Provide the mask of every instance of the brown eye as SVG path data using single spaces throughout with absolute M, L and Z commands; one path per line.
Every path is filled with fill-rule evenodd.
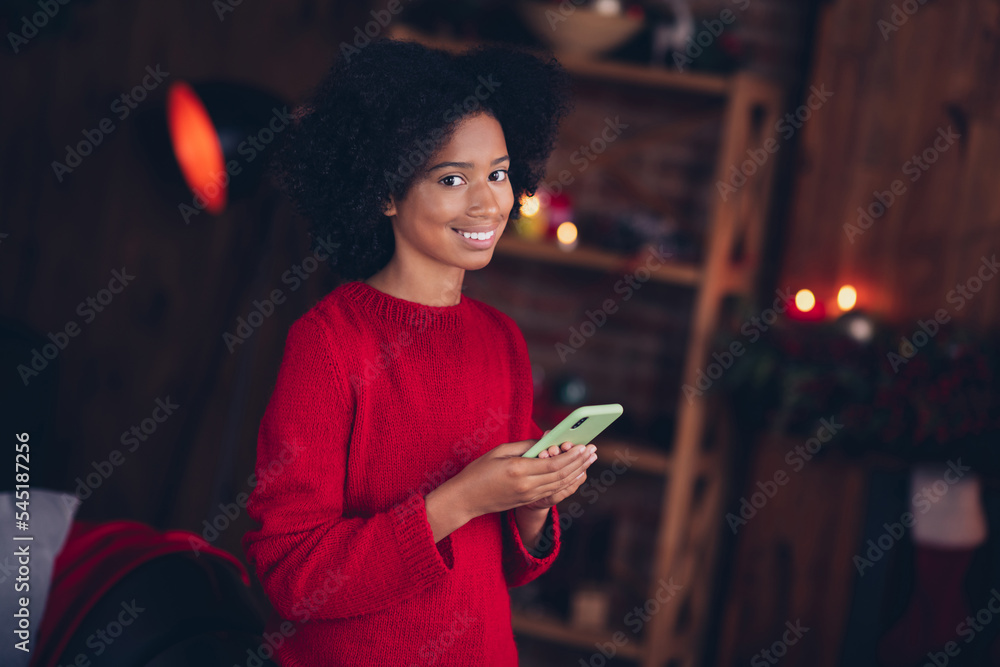
M 456 175 L 450 175 L 440 179 L 439 183 L 445 184 L 446 185 L 450 187 L 454 187 L 456 185 L 452 184 L 444 183 L 446 180 L 451 179 L 459 179 L 460 177 Z

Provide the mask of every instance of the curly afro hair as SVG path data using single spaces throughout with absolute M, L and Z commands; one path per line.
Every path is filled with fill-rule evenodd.
M 399 202 L 434 154 L 452 135 L 457 125 L 468 116 L 484 112 L 493 116 L 503 129 L 510 159 L 509 176 L 515 203 L 508 219 L 517 221 L 521 196 L 534 194 L 555 143 L 559 123 L 571 108 L 569 75 L 550 53 L 540 57 L 522 48 L 480 45 L 460 54 L 429 48 L 418 43 L 380 39 L 349 55 L 340 56 L 315 88 L 310 99 L 296 111 L 296 118 L 277 143 L 267 166 L 272 180 L 308 221 L 313 238 L 327 238 L 340 246 L 330 261 L 341 280 L 366 279 L 383 268 L 393 255 L 395 244 L 390 221 L 383 213 L 391 195 Z

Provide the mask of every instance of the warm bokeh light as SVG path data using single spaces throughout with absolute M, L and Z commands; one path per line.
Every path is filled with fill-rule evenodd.
M 571 245 L 575 243 L 577 239 L 577 229 L 574 223 L 567 221 L 560 224 L 557 229 L 556 236 L 560 244 L 567 245 Z
M 206 210 L 216 215 L 224 211 L 227 201 L 227 187 L 224 180 L 225 166 L 223 151 L 213 123 L 201 100 L 192 88 L 186 82 L 176 82 L 170 88 L 167 95 L 167 121 L 174 152 L 184 178 L 189 188 L 206 202 Z
M 540 201 L 537 195 L 527 196 L 522 197 L 520 209 L 521 214 L 527 216 L 533 216 L 537 214 L 540 208 Z
M 800 289 L 795 296 L 795 304 L 797 309 L 801 312 L 806 313 L 812 310 L 816 304 L 816 300 L 814 295 L 809 289 Z
M 840 288 L 837 297 L 837 303 L 839 308 L 843 311 L 849 311 L 857 304 L 857 293 L 855 288 L 850 285 L 845 285 Z
M 870 319 L 866 317 L 858 315 L 853 315 L 846 325 L 848 334 L 857 341 L 861 343 L 867 343 L 874 337 L 875 329 L 874 325 Z

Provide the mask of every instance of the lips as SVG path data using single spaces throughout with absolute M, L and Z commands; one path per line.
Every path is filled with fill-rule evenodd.
M 479 240 L 487 240 L 493 238 L 495 234 L 495 230 L 483 231 L 458 230 L 453 228 L 456 232 L 465 238 Z
M 482 249 L 491 247 L 495 241 L 499 229 L 499 225 L 480 225 L 460 228 L 451 228 L 464 242 L 478 249 Z

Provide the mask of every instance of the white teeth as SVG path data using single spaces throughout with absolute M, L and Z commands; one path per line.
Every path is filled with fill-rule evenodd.
M 486 240 L 493 237 L 496 231 L 494 230 L 487 232 L 459 232 L 466 238 L 474 239 L 479 240 Z

